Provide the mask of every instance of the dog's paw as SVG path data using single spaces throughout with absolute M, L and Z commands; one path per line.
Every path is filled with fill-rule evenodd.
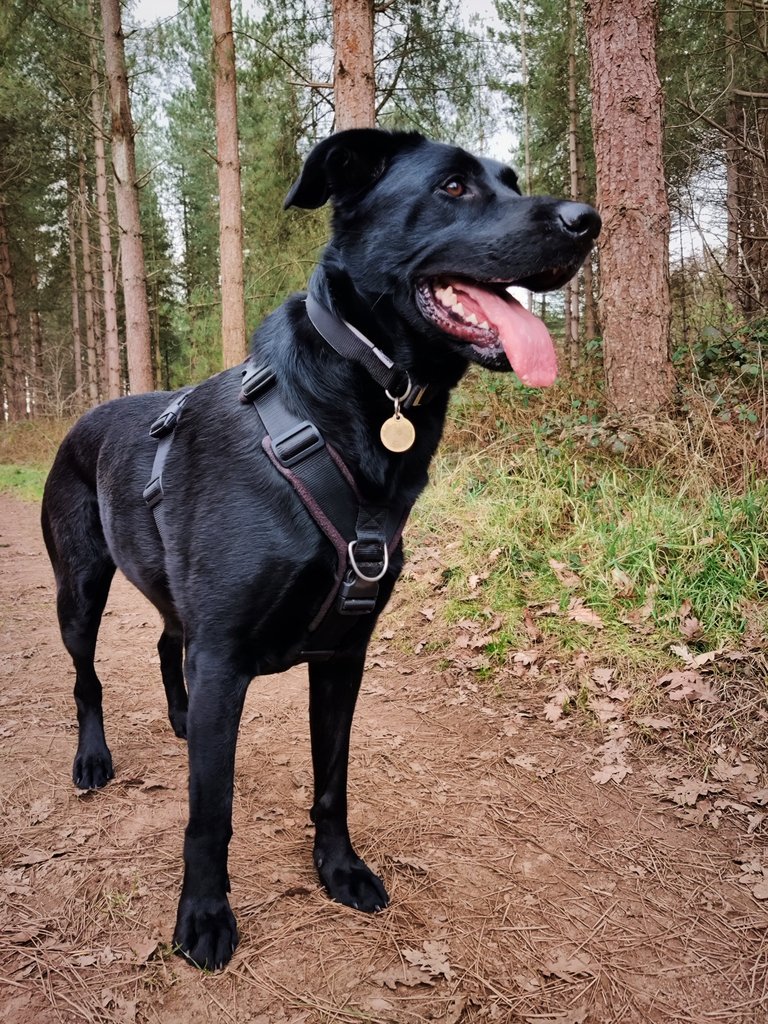
M 234 916 L 226 898 L 222 900 L 180 901 L 173 939 L 174 952 L 184 957 L 198 968 L 209 970 L 222 969 L 230 960 L 238 942 L 238 934 Z
M 169 719 L 175 735 L 179 738 L 185 740 L 187 739 L 187 709 L 169 712 Z
M 381 879 L 369 869 L 363 861 L 353 854 L 343 858 L 323 857 L 322 853 L 315 851 L 314 859 L 321 880 L 333 900 L 363 912 L 371 913 L 383 910 L 389 904 L 389 897 Z
M 89 790 L 101 788 L 114 777 L 114 773 L 111 755 L 108 749 L 104 747 L 94 752 L 84 752 L 78 751 L 74 761 L 72 775 L 75 786 L 83 790 Z

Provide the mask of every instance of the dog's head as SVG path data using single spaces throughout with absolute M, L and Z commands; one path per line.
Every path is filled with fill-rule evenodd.
M 465 358 L 497 370 L 514 369 L 523 382 L 539 387 L 553 382 L 557 358 L 546 326 L 507 292 L 511 284 L 539 292 L 561 287 L 573 276 L 589 253 L 602 225 L 598 213 L 588 205 L 542 196 L 522 197 L 514 170 L 497 161 L 475 156 L 458 147 L 432 142 L 417 133 L 387 132 L 374 129 L 352 129 L 327 138 L 313 149 L 285 201 L 285 207 L 318 208 L 330 199 L 334 209 L 334 237 L 327 254 L 331 265 L 348 274 L 358 292 L 372 306 L 390 303 L 411 329 L 432 341 L 447 344 Z

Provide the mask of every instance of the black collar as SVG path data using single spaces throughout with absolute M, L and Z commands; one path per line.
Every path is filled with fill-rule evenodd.
M 399 399 L 399 406 L 406 409 L 424 402 L 429 385 L 421 386 L 414 384 L 407 373 L 353 326 L 326 308 L 311 294 L 306 295 L 306 308 L 309 319 L 322 338 L 341 356 L 355 361 L 365 369 L 374 381 L 382 387 L 391 399 Z

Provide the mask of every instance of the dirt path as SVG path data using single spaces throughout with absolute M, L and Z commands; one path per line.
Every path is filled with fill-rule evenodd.
M 350 821 L 360 853 L 383 874 L 392 897 L 389 911 L 371 918 L 331 903 L 319 889 L 313 869 L 307 811 L 311 788 L 304 671 L 255 681 L 249 694 L 240 737 L 230 871 L 242 942 L 229 969 L 213 976 L 196 971 L 168 952 L 180 880 L 186 780 L 185 751 L 166 723 L 156 652 L 158 621 L 153 609 L 123 580 L 116 581 L 105 618 L 99 652 L 108 739 L 115 759 L 116 780 L 100 793 L 77 796 L 69 779 L 75 732 L 71 669 L 55 625 L 52 579 L 39 532 L 37 508 L 0 495 L 0 886 L 0 1018 L 7 1024 L 47 1024 L 56 1022 L 289 1024 L 364 1021 L 514 1022 L 763 1022 L 768 1021 L 766 907 L 743 878 L 749 856 L 757 873 L 765 842 L 724 820 L 720 829 L 683 824 L 653 791 L 651 761 L 617 786 L 592 782 L 600 736 L 577 728 L 557 730 L 542 716 L 542 696 L 522 684 L 512 702 L 474 684 L 469 673 L 444 673 L 422 656 L 404 660 L 380 640 L 366 679 L 353 739 Z

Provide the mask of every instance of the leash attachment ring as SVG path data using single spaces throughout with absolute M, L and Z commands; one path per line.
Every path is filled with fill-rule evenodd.
M 353 539 L 348 545 L 348 553 L 351 566 L 358 579 L 367 583 L 375 583 L 381 580 L 387 572 L 389 567 L 389 555 L 386 543 L 382 544 L 383 554 L 383 566 L 381 570 L 377 575 L 370 577 L 365 575 L 360 569 L 355 559 L 355 551 L 358 541 Z

